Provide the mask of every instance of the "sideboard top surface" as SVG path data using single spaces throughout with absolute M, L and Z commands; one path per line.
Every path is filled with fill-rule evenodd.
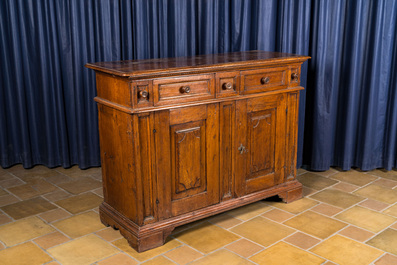
M 144 77 L 148 75 L 157 75 L 157 76 L 173 74 L 179 74 L 187 72 L 215 71 L 232 69 L 238 67 L 248 67 L 272 65 L 276 65 L 281 62 L 286 63 L 301 63 L 311 57 L 286 53 L 259 51 L 255 51 L 250 51 L 216 54 L 211 54 L 186 57 L 164 58 L 140 60 L 130 60 L 106 62 L 88 63 L 86 67 L 102 72 L 123 77 L 131 77 L 135 78 Z

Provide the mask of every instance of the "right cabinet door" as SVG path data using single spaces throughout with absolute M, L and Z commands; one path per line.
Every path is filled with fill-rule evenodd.
M 284 181 L 285 155 L 286 149 L 286 135 L 287 115 L 286 96 L 283 94 L 278 94 L 237 101 L 236 104 L 236 125 L 235 150 L 236 154 L 235 181 L 236 196 L 240 196 L 266 189 L 275 185 L 280 184 Z

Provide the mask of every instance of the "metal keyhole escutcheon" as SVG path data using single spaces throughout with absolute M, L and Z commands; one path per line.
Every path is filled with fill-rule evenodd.
M 239 147 L 238 148 L 238 152 L 239 150 L 240 154 L 243 154 L 246 150 L 245 145 L 244 147 L 241 143 Z

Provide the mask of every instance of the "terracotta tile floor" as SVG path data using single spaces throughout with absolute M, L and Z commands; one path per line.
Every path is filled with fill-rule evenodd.
M 43 264 L 84 265 L 88 264 L 111 265 L 144 264 L 148 265 L 187 264 L 212 264 L 216 265 L 251 264 L 300 264 L 304 265 L 317 264 L 358 264 L 397 265 L 397 170 L 386 172 L 379 170 L 364 172 L 354 170 L 343 172 L 333 168 L 325 172 L 310 172 L 298 169 L 298 178 L 304 185 L 305 198 L 287 205 L 274 199 L 265 200 L 177 228 L 164 246 L 140 254 L 129 247 L 125 239 L 121 237 L 118 231 L 103 226 L 99 220 L 98 207 L 103 199 L 100 168 L 81 170 L 76 166 L 69 169 L 58 168 L 52 169 L 40 166 L 27 170 L 18 165 L 7 169 L 0 168 L 0 265 L 35 265 Z

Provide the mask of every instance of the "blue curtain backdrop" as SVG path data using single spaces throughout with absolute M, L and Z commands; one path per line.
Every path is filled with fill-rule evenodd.
M 2 0 L 0 6 L 0 163 L 3 168 L 20 162 L 27 168 L 37 164 L 68 167 L 77 164 L 82 168 L 100 165 L 97 123 L 97 110 L 93 98 L 96 94 L 94 72 L 83 67 L 86 62 L 181 56 L 257 49 L 310 55 L 313 59 L 303 65 L 301 81 L 307 89 L 301 94 L 299 130 L 298 165 L 306 164 L 313 169 L 324 170 L 333 165 L 348 169 L 354 165 L 366 170 L 378 167 L 392 168 L 397 166 L 397 63 L 396 0 L 369 1 L 365 0 L 350 1 L 336 0 L 323 1 L 307 0 L 246 0 L 197 0 L 193 1 L 173 0 Z

